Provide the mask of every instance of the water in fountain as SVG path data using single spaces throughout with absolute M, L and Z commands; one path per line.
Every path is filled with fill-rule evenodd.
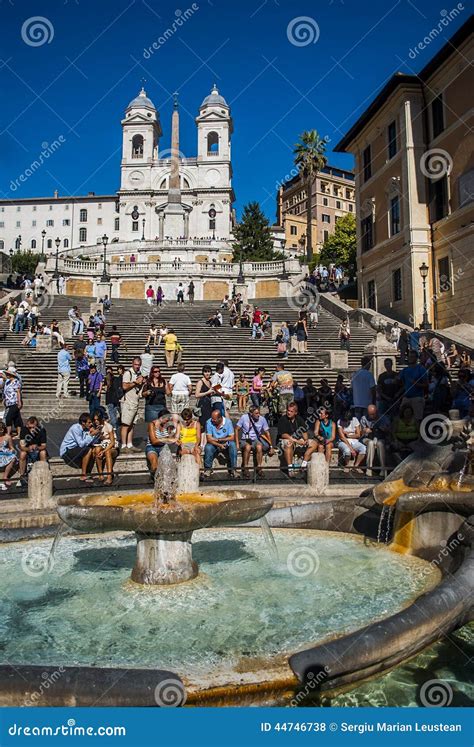
M 265 516 L 260 519 L 260 524 L 265 542 L 272 558 L 277 561 L 279 560 L 279 554 L 277 545 L 272 531 Z
M 377 542 L 380 543 L 388 544 L 390 537 L 390 532 L 393 518 L 394 510 L 395 510 L 393 505 L 383 505 L 379 521 L 377 535 Z
M 158 459 L 158 464 L 154 481 L 154 496 L 156 505 L 163 503 L 167 504 L 175 500 L 178 489 L 177 467 L 168 445 L 165 445 L 162 450 Z
M 385 517 L 388 510 L 388 507 L 385 505 L 383 505 L 382 508 L 379 521 L 377 535 L 377 543 L 380 543 L 382 540 L 382 529 Z
M 68 530 L 68 526 L 62 523 L 58 528 L 51 547 L 48 558 L 48 562 L 47 567 L 52 568 L 54 561 L 56 550 L 59 543 L 62 537 L 66 532 Z

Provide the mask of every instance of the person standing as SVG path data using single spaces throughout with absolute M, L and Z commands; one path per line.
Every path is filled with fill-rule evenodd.
M 144 352 L 140 355 L 141 361 L 141 368 L 140 370 L 141 374 L 144 378 L 148 377 L 152 368 L 153 364 L 153 354 L 152 354 L 149 346 L 148 345 L 144 347 Z
M 305 312 L 300 312 L 298 320 L 296 326 L 296 339 L 297 353 L 307 353 L 307 341 L 308 337 L 307 330 L 307 325 Z
M 399 377 L 401 383 L 403 387 L 403 398 L 401 404 L 401 409 L 406 405 L 410 405 L 413 411 L 415 419 L 419 422 L 423 419 L 425 400 L 425 396 L 428 390 L 428 373 L 425 367 L 418 363 L 418 357 L 416 351 L 412 349 L 408 354 L 408 366 L 400 372 Z
M 391 328 L 389 340 L 395 349 L 398 349 L 400 339 L 401 331 L 398 322 L 395 322 Z
M 65 291 L 66 283 L 66 281 L 63 275 L 60 275 L 58 281 L 58 288 L 59 294 L 64 295 Z
M 78 349 L 75 356 L 76 367 L 76 371 L 79 382 L 80 389 L 79 398 L 87 398 L 88 392 L 88 380 L 90 369 L 88 359 L 85 353 L 84 349 Z
M 114 430 L 117 430 L 120 414 L 120 398 L 122 394 L 121 377 L 114 375 L 113 368 L 109 366 L 107 368 L 104 382 L 105 394 L 105 404 L 109 420 Z
M 367 409 L 370 404 L 375 404 L 376 398 L 376 383 L 373 375 L 369 369 L 371 364 L 371 359 L 365 356 L 361 360 L 361 367 L 353 374 L 351 383 L 352 387 L 354 415 L 359 419 L 364 415 L 367 415 Z
M 103 380 L 105 375 L 106 355 L 107 348 L 107 344 L 105 339 L 103 333 L 98 333 L 97 339 L 95 343 L 95 361 L 97 370 L 101 375 Z
M 286 411 L 287 405 L 293 401 L 294 395 L 294 381 L 292 373 L 286 370 L 285 369 L 284 363 L 280 362 L 276 366 L 276 370 L 273 376 L 271 388 L 278 394 L 278 410 L 280 415 L 283 415 Z
M 2 372 L 3 386 L 2 396 L 5 409 L 4 420 L 8 436 L 19 435 L 23 424 L 21 414 L 21 410 L 23 405 L 22 398 L 22 387 L 20 378 L 17 374 L 14 366 L 9 364 L 6 371 Z M 12 433 L 15 428 L 16 434 Z
M 162 411 L 166 409 L 166 381 L 161 374 L 161 369 L 157 366 L 152 366 L 151 370 L 142 390 L 141 395 L 145 400 L 145 422 L 149 423 L 159 418 Z
M 393 362 L 391 358 L 384 359 L 384 366 L 385 370 L 379 375 L 377 382 L 377 408 L 381 416 L 387 414 L 392 419 L 395 413 L 394 408 L 398 394 L 400 390 L 400 382 L 395 371 L 393 369 Z
M 164 298 L 164 293 L 161 286 L 158 286 L 156 294 L 156 305 L 160 307 L 162 306 Z
M 202 367 L 202 375 L 196 384 L 195 393 L 196 402 L 200 412 L 199 419 L 204 440 L 205 440 L 205 428 L 207 422 L 211 416 L 212 408 L 211 398 L 213 393 L 213 388 L 211 383 L 212 369 L 208 364 Z
M 117 326 L 113 324 L 112 331 L 110 336 L 111 352 L 111 359 L 114 364 L 119 364 L 119 349 L 123 341 L 121 335 L 117 330 Z
M 71 371 L 71 356 L 67 344 L 61 345 L 61 347 L 57 355 L 57 370 L 58 374 L 56 392 L 56 397 L 59 399 L 64 393 L 64 398 L 69 398 L 69 393 L 68 388 Z
M 347 319 L 343 319 L 340 325 L 338 335 L 340 343 L 340 348 L 345 350 L 350 351 L 350 338 L 351 336 L 349 320 Z
M 149 285 L 146 291 L 146 298 L 148 305 L 153 305 L 155 296 L 154 291 L 152 287 L 152 285 Z
M 89 412 L 92 418 L 97 413 L 103 412 L 100 403 L 100 399 L 103 387 L 104 377 L 101 372 L 99 372 L 96 363 L 91 363 L 88 381 L 88 388 Z
M 167 386 L 167 394 L 171 396 L 171 413 L 178 416 L 182 411 L 189 406 L 189 400 L 192 390 L 192 385 L 191 380 L 188 375 L 184 373 L 185 369 L 184 364 L 179 364 L 176 373 L 172 375 Z
M 178 305 L 183 304 L 184 304 L 184 287 L 181 281 L 179 283 L 175 290 L 176 297 L 177 303 Z
M 141 358 L 137 356 L 133 359 L 131 368 L 124 372 L 122 379 L 122 388 L 124 392 L 121 405 L 121 442 L 123 448 L 134 449 L 133 442 L 133 431 L 135 422 L 138 414 L 141 392 L 144 382 L 144 377 L 140 374 L 141 362 Z
M 173 368 L 176 350 L 178 340 L 175 334 L 173 329 L 169 329 L 168 333 L 163 337 L 165 348 L 165 354 L 166 364 L 168 368 Z
M 193 281 L 191 280 L 188 286 L 187 292 L 188 298 L 190 305 L 194 305 L 195 290 L 195 286 Z

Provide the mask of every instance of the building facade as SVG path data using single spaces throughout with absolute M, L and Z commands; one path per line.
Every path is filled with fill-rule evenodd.
M 326 165 L 316 176 L 313 183 L 312 198 L 313 254 L 319 253 L 326 239 L 333 233 L 337 220 L 346 214 L 355 212 L 355 178 L 353 172 Z M 299 174 L 279 187 L 277 198 L 277 224 L 284 229 L 286 251 L 296 255 L 305 253 L 306 249 L 307 215 L 307 187 L 305 182 Z
M 122 121 L 123 141 L 121 165 L 120 188 L 116 194 L 61 197 L 56 190 L 52 198 L 0 199 L 0 252 L 21 248 L 47 254 L 55 252 L 57 238 L 61 251 L 70 250 L 81 256 L 88 247 L 100 245 L 105 233 L 110 243 L 155 240 L 163 245 L 168 240 L 187 239 L 187 248 L 193 239 L 219 241 L 219 251 L 227 256 L 234 222 L 231 155 L 231 139 L 233 125 L 229 106 L 214 85 L 210 94 L 203 100 L 196 118 L 197 138 L 197 156 L 187 158 L 179 149 L 179 114 L 176 100 L 173 115 L 173 141 L 168 148 L 162 146 L 162 130 L 159 113 L 143 88 L 128 106 Z
M 471 302 L 473 281 L 474 153 L 472 94 L 473 25 L 470 19 L 417 75 L 399 73 L 393 76 L 337 146 L 336 151 L 353 153 L 356 163 L 356 195 L 359 304 L 414 326 L 420 326 L 425 318 L 436 328 L 446 328 L 463 322 L 474 323 L 474 306 Z M 421 267 L 429 268 L 424 284 Z

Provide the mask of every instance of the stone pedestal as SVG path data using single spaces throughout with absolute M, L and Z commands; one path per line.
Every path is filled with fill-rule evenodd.
M 29 507 L 33 509 L 44 509 L 56 507 L 56 502 L 53 496 L 53 480 L 51 471 L 49 465 L 45 462 L 36 462 L 32 467 L 28 477 L 28 491 Z
M 183 456 L 178 463 L 177 468 L 178 495 L 185 493 L 194 493 L 199 491 L 199 467 L 193 456 Z
M 240 293 L 243 303 L 246 304 L 248 303 L 248 288 L 247 284 L 236 283 L 235 286 L 235 291 L 236 295 Z
M 9 354 L 10 356 L 9 350 L 6 348 L 0 348 L 0 367 L 1 369 L 6 368 L 10 359 Z
M 275 340 L 278 333 L 280 332 L 281 328 L 281 322 L 272 322 L 272 340 Z
M 321 358 L 331 370 L 348 370 L 349 366 L 348 351 L 346 350 L 329 350 L 317 354 L 317 357 Z
M 396 356 L 397 350 L 387 340 L 384 333 L 378 332 L 375 340 L 364 347 L 364 356 L 371 357 L 371 370 L 376 380 L 381 373 L 385 370 L 384 361 L 387 358 L 391 358 L 393 365 L 393 370 L 396 370 Z
M 198 575 L 198 567 L 192 558 L 192 532 L 185 533 L 148 535 L 137 533 L 137 553 L 134 567 L 130 578 L 136 583 L 148 585 L 164 585 L 175 584 L 187 581 Z
M 65 320 L 63 321 L 59 321 L 58 323 L 59 327 L 59 331 L 60 333 L 65 339 L 70 337 L 71 336 L 72 328 L 72 324 L 69 320 Z
M 325 459 L 325 455 L 321 453 L 315 453 L 310 457 L 312 458 L 308 464 L 307 479 L 308 488 L 310 488 L 314 495 L 320 495 L 324 493 L 329 484 L 329 466 Z
M 104 283 L 100 281 L 96 281 L 96 293 L 97 299 L 100 299 L 107 295 L 111 298 L 111 291 L 112 287 L 111 282 Z M 94 304 L 91 304 L 91 310 L 93 305 L 95 310 L 100 307 Z
M 39 353 L 49 353 L 53 349 L 52 340 L 52 335 L 38 335 L 36 339 L 36 351 Z

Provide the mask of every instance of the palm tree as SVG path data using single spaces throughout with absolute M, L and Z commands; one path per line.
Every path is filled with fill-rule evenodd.
M 299 141 L 294 147 L 295 164 L 306 184 L 307 196 L 307 230 L 306 234 L 307 240 L 307 261 L 310 262 L 313 256 L 312 241 L 312 187 L 316 174 L 327 164 L 327 159 L 325 155 L 326 145 L 326 141 L 320 137 L 316 130 L 312 130 L 301 133 Z

